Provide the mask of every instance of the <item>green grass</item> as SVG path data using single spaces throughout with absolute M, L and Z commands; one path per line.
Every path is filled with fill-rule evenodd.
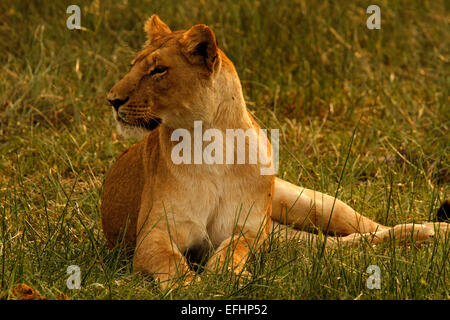
M 120 1 L 78 1 L 82 11 L 82 31 L 69 31 L 66 27 L 66 9 L 73 1 L 20 1 L 2 0 L 0 7 L 0 297 L 10 298 L 9 291 L 18 283 L 27 283 L 49 298 L 65 292 L 71 299 L 378 299 L 449 299 L 449 240 L 428 244 L 419 249 L 400 247 L 389 244 L 379 247 L 329 250 L 321 257 L 320 249 L 306 245 L 273 243 L 271 251 L 259 253 L 250 267 L 254 278 L 241 280 L 228 273 L 203 275 L 203 280 L 185 289 L 161 291 L 151 279 L 132 273 L 132 259 L 119 250 L 107 250 L 101 228 L 99 204 L 102 184 L 106 172 L 118 155 L 132 142 L 120 140 L 116 135 L 110 107 L 105 102 L 106 93 L 128 69 L 133 55 L 144 43 L 143 23 L 150 14 L 157 13 L 173 29 L 184 29 L 200 22 L 213 27 L 221 47 L 235 64 L 242 81 L 248 106 L 265 128 L 280 128 L 280 176 L 294 183 L 335 195 L 341 178 L 338 197 L 366 216 L 388 225 L 432 219 L 441 200 L 449 197 L 450 44 L 449 1 L 378 1 L 381 11 L 381 30 L 367 30 L 366 25 L 368 1 L 240 1 Z M 66 288 L 67 266 L 80 265 L 83 289 L 70 291 Z M 381 290 L 368 290 L 366 268 L 373 263 L 381 268 Z M 350 140 L 356 128 L 353 144 L 349 153 Z

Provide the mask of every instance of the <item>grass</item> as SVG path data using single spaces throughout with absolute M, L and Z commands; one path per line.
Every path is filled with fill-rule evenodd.
M 3 0 L 0 6 L 0 296 L 12 299 L 11 290 L 17 283 L 27 283 L 45 296 L 55 299 L 61 292 L 74 299 L 449 299 L 449 241 L 433 242 L 419 249 L 391 245 L 330 250 L 321 255 L 320 248 L 292 243 L 273 243 L 270 252 L 259 252 L 251 267 L 253 279 L 239 279 L 228 273 L 204 275 L 202 281 L 184 289 L 163 292 L 147 277 L 132 273 L 132 259 L 120 250 L 107 250 L 101 228 L 99 202 L 104 175 L 121 151 L 132 143 L 116 137 L 111 111 L 104 101 L 108 90 L 127 71 L 133 55 L 144 42 L 143 23 L 150 14 L 156 13 L 174 29 L 184 29 L 198 23 L 205 23 L 213 27 L 221 47 L 235 64 L 242 81 L 248 106 L 265 128 L 280 128 L 280 176 L 294 183 L 337 196 L 365 215 L 387 225 L 432 219 L 440 202 L 449 196 L 450 42 L 448 1 L 378 1 L 381 11 L 381 30 L 367 30 L 366 25 L 368 1 L 240 1 L 125 1 L 78 1 L 82 11 L 82 30 L 69 31 L 66 27 L 68 1 L 21 1 Z M 76 264 L 81 267 L 82 287 L 79 291 L 66 289 L 67 267 Z M 382 278 L 380 291 L 366 288 L 368 265 L 379 265 Z

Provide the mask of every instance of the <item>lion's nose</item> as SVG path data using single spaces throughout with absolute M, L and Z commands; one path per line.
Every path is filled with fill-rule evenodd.
M 107 99 L 110 104 L 114 107 L 116 111 L 118 111 L 121 105 L 125 104 L 129 99 L 129 97 L 128 97 L 124 99 Z

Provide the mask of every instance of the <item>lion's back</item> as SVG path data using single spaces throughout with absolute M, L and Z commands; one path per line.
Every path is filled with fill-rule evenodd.
M 101 210 L 103 230 L 109 246 L 111 247 L 119 243 L 125 244 L 128 247 L 134 247 L 136 236 L 136 228 L 138 215 L 140 207 L 142 191 L 146 179 L 145 175 L 144 160 L 146 156 L 154 157 L 158 142 L 157 130 L 155 130 L 139 142 L 131 146 L 120 155 L 108 172 L 105 179 L 101 199 Z

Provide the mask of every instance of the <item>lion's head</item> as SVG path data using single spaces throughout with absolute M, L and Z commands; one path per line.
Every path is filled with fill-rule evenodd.
M 208 26 L 200 24 L 194 26 L 188 30 L 172 31 L 157 15 L 153 15 L 146 21 L 144 29 L 147 34 L 148 38 L 143 48 L 136 56 L 131 64 L 131 69 L 110 91 L 107 98 L 112 106 L 119 131 L 124 135 L 138 135 L 155 128 L 161 123 L 170 128 L 185 128 L 192 127 L 195 120 L 200 120 L 206 123 L 212 123 L 217 115 L 219 106 L 227 99 L 235 99 L 235 90 L 230 90 L 230 85 L 236 87 L 236 80 L 229 81 L 230 71 L 233 75 L 232 79 L 238 79 L 234 68 L 225 55 L 218 47 L 214 33 Z M 228 72 L 228 76 L 223 75 Z

